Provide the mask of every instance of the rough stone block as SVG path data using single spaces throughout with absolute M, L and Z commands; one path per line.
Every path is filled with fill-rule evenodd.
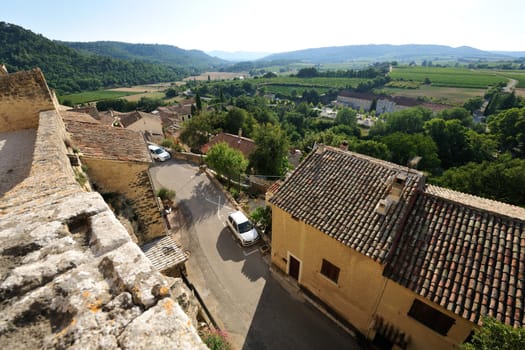
M 169 287 L 166 278 L 153 268 L 150 262 L 137 245 L 131 242 L 129 242 L 112 251 L 104 256 L 99 264 L 99 268 L 110 284 L 113 289 L 120 292 L 128 291 L 133 295 L 134 301 L 147 308 L 153 305 L 158 298 L 153 292 L 160 287 Z
M 90 218 L 90 224 L 91 232 L 89 244 L 91 250 L 95 256 L 99 256 L 117 248 L 126 243 L 130 242 L 131 238 L 126 230 L 117 219 L 112 212 L 108 211 L 95 215 Z
M 134 320 L 126 329 L 119 338 L 119 343 L 122 349 L 204 349 L 208 349 L 202 342 L 195 329 L 191 327 L 191 322 L 187 316 L 176 302 L 169 298 L 166 298 L 161 300 L 155 305 Z

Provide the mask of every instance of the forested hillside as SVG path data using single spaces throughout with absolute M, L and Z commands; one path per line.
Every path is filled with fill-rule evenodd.
M 89 90 L 94 90 L 104 87 L 132 85 L 178 80 L 190 73 L 185 69 L 172 67 L 135 60 L 130 61 L 95 55 L 83 54 L 62 44 L 55 42 L 16 25 L 0 22 L 0 63 L 6 64 L 8 71 L 12 72 L 40 67 L 45 73 L 48 84 L 60 94 Z
M 59 42 L 69 47 L 87 53 L 101 55 L 119 59 L 132 60 L 139 60 L 154 63 L 158 63 L 175 67 L 185 67 L 191 70 L 213 70 L 228 63 L 218 58 L 212 57 L 199 50 L 186 50 L 170 45 L 148 44 L 133 44 L 120 42 L 106 41 L 98 41 L 96 42 Z
M 396 60 L 400 61 L 439 60 L 471 60 L 488 59 L 492 60 L 503 59 L 510 59 L 511 57 L 504 53 L 494 53 L 480 50 L 466 46 L 455 48 L 439 45 L 351 45 L 345 46 L 316 48 L 273 54 L 262 59 L 265 60 L 300 60 L 300 61 L 320 64 L 324 63 L 345 62 L 355 60 L 362 60 L 375 62 Z

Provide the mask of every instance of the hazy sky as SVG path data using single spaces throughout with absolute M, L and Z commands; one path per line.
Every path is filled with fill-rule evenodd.
M 87 41 L 108 40 L 135 43 L 154 43 L 174 45 L 186 49 L 237 51 L 282 52 L 310 48 L 359 44 L 438 44 L 456 47 L 465 45 L 485 50 L 525 51 L 525 0 L 440 0 L 436 1 L 408 0 L 323 0 L 319 1 L 299 0 L 141 0 L 9 0 L 0 2 L 0 20 L 16 24 L 52 39 L 68 41 Z

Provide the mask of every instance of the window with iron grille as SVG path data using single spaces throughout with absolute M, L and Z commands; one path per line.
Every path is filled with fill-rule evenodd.
M 340 269 L 336 266 L 328 261 L 324 259 L 322 259 L 322 261 L 321 274 L 336 283 L 338 282 L 338 280 Z
M 419 300 L 415 299 L 408 313 L 408 315 L 421 323 L 442 335 L 446 335 L 450 329 L 455 323 L 454 319 L 428 305 L 424 303 Z

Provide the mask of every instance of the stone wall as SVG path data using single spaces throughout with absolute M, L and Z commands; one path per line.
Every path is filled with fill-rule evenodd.
M 37 127 L 39 116 L 39 112 L 48 110 L 55 109 L 55 102 L 42 73 L 39 69 L 34 69 L 30 71 L 25 71 L 4 75 L 0 75 L 0 132 L 33 128 Z
M 132 207 L 136 214 L 141 226 L 136 234 L 140 245 L 154 238 L 165 235 L 165 232 L 162 219 L 155 195 L 149 181 L 148 170 L 150 163 L 117 161 L 94 158 L 81 157 L 82 162 L 88 167 L 88 174 L 90 179 L 101 193 L 114 192 L 123 194 L 129 200 Z
M 16 128 L 38 126 L 30 172 L 27 177 L 5 193 L 0 203 L 0 349 L 142 349 L 151 348 L 206 349 L 193 325 L 194 321 L 176 300 L 183 300 L 186 308 L 195 310 L 190 293 L 178 280 L 164 276 L 157 271 L 124 229 L 98 192 L 84 192 L 76 181 L 66 154 L 65 130 L 59 115 L 54 109 L 38 114 L 36 121 L 24 110 L 19 113 L 21 121 L 16 120 L 18 107 L 23 109 L 24 102 L 13 98 L 6 107 L 6 100 L 2 99 L 2 110 L 11 110 L 9 120 Z M 8 94 L 2 90 L 2 98 Z M 35 91 L 37 101 L 39 93 Z M 30 101 L 27 106 L 34 106 Z

